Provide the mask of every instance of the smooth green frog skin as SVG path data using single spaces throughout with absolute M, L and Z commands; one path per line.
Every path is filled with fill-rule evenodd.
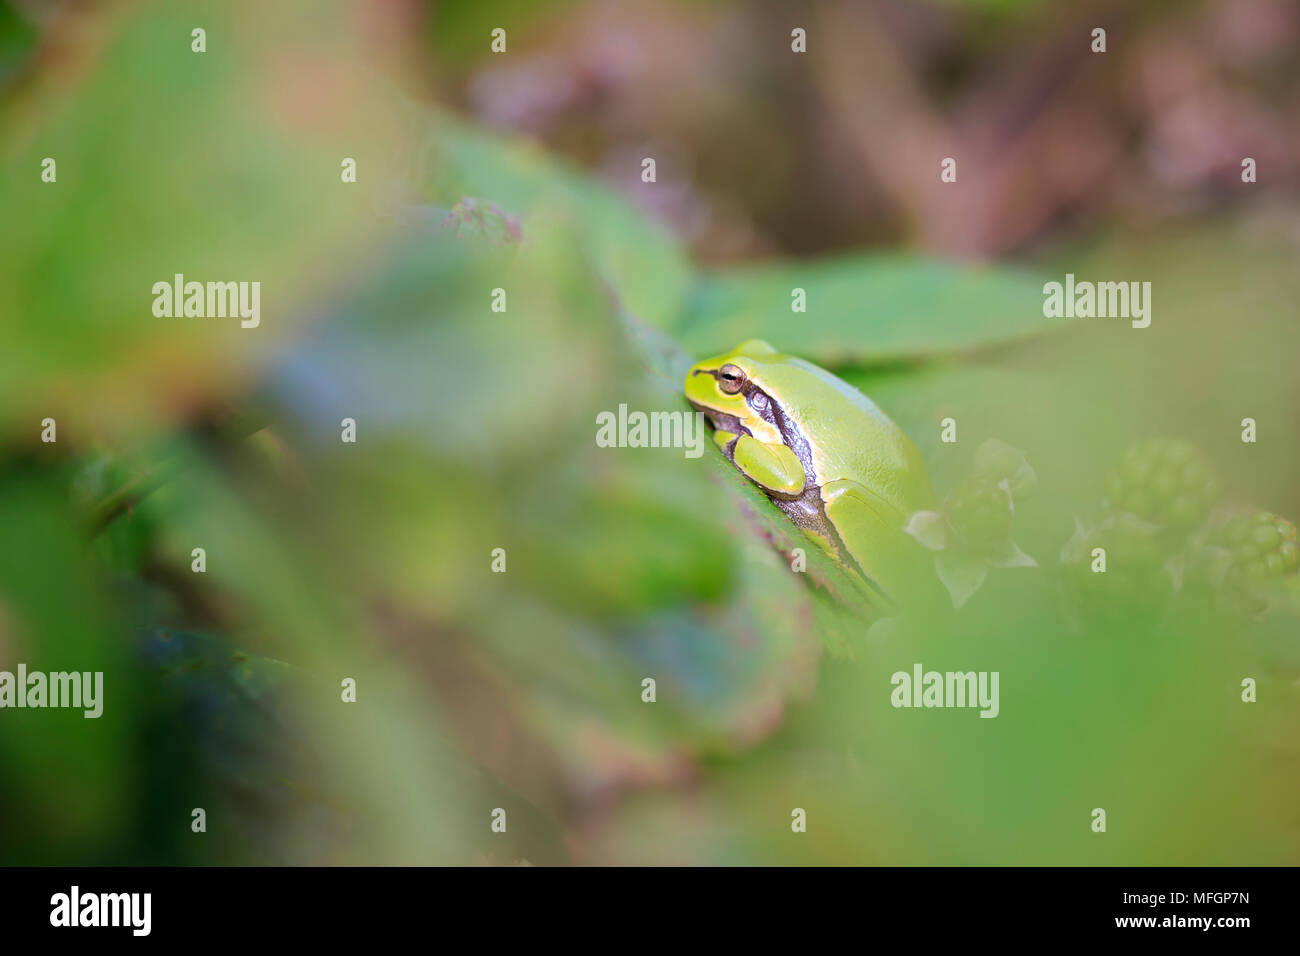
M 732 464 L 763 491 L 792 520 L 865 585 L 870 598 L 880 607 L 894 607 L 897 598 L 911 591 L 908 575 L 917 575 L 919 545 L 901 531 L 911 513 L 935 507 L 930 482 L 921 453 L 903 431 L 860 391 L 818 366 L 778 351 L 762 340 L 748 340 L 730 352 L 696 363 L 686 376 L 684 390 L 689 402 L 712 422 L 715 442 Z

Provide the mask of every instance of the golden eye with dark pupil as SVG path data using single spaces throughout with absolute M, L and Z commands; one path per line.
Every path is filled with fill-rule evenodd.
M 717 376 L 719 387 L 725 394 L 735 394 L 741 391 L 746 379 L 744 371 L 737 366 L 728 363 L 720 369 Z

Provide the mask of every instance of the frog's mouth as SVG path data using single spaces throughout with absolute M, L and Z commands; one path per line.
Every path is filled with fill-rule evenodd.
M 727 431 L 735 434 L 752 435 L 751 431 L 741 423 L 737 416 L 710 408 L 688 399 L 695 410 L 704 414 L 710 425 L 715 430 Z

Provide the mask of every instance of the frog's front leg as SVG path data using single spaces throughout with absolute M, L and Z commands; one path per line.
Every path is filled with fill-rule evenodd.
M 714 440 L 738 469 L 767 493 L 785 498 L 797 497 L 804 491 L 805 483 L 804 467 L 794 452 L 785 444 L 765 443 L 749 435 L 739 435 L 721 430 L 714 433 Z

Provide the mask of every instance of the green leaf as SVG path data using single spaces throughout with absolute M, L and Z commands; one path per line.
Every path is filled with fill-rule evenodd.
M 531 223 L 565 224 L 579 234 L 583 251 L 626 310 L 657 327 L 669 328 L 679 316 L 694 276 L 689 257 L 672 236 L 640 210 L 599 181 L 553 157 L 529 141 L 480 132 L 443 114 L 435 118 L 429 145 L 432 169 L 423 189 L 426 198 L 448 208 L 467 196 L 491 201 L 507 213 L 522 218 L 524 242 L 529 242 Z
M 796 262 L 738 268 L 709 274 L 696 287 L 681 332 L 686 346 L 699 354 L 712 354 L 751 337 L 763 338 L 782 349 L 820 363 L 880 364 L 959 352 L 1022 338 L 1066 324 L 1069 320 L 1043 317 L 1041 281 L 1027 273 L 1000 268 L 964 266 L 900 255 L 854 256 L 818 262 Z M 805 290 L 807 313 L 792 312 L 792 293 L 796 288 Z

